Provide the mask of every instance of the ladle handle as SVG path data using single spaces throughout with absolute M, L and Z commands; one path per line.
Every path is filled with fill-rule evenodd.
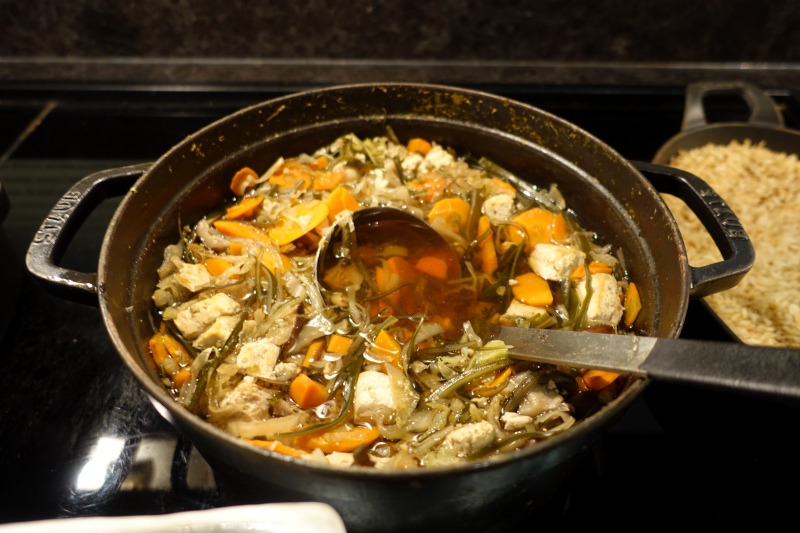
M 83 223 L 103 200 L 126 194 L 133 185 L 150 167 L 151 162 L 98 172 L 90 175 L 76 182 L 61 198 L 50 211 L 35 234 L 26 254 L 26 266 L 31 273 L 42 281 L 47 289 L 57 295 L 76 302 L 97 305 L 97 273 L 86 273 L 64 268 L 58 264 L 71 241 Z
M 645 176 L 658 191 L 678 197 L 687 205 L 703 224 L 713 239 L 723 257 L 723 261 L 700 267 L 690 267 L 691 280 L 690 297 L 694 299 L 729 289 L 737 285 L 753 266 L 755 259 L 755 250 L 744 228 L 736 215 L 721 197 L 702 179 L 688 172 L 674 168 L 650 163 L 634 161 L 633 163 Z

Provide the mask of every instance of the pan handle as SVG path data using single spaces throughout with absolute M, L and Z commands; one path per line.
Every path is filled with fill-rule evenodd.
M 704 96 L 712 94 L 728 94 L 739 95 L 748 105 L 750 113 L 747 123 L 764 123 L 780 127 L 784 127 L 784 118 L 775 101 L 771 98 L 758 87 L 750 83 L 738 81 L 696 82 L 687 86 L 684 113 L 681 131 L 693 130 L 709 125 L 703 102 Z
M 722 255 L 723 261 L 700 267 L 690 267 L 691 283 L 690 298 L 695 299 L 726 290 L 736 286 L 752 267 L 755 260 L 755 250 L 741 223 L 733 211 L 717 193 L 702 179 L 690 173 L 675 168 L 644 162 L 634 161 L 633 163 L 645 176 L 658 191 L 678 197 L 688 206 L 703 224 L 710 234 Z
M 72 239 L 93 210 L 104 200 L 126 194 L 137 180 L 151 167 L 151 162 L 98 172 L 81 179 L 72 186 L 52 208 L 35 234 L 26 255 L 26 265 L 28 270 L 42 282 L 49 291 L 61 297 L 84 304 L 97 305 L 97 274 L 80 272 L 64 268 L 58 264 Z

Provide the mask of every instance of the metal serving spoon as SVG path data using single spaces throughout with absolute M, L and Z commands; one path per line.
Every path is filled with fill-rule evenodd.
M 707 388 L 744 392 L 781 399 L 800 400 L 800 349 L 757 346 L 731 342 L 702 341 L 656 337 L 594 333 L 567 330 L 535 329 L 486 325 L 478 334 L 486 341 L 498 338 L 510 346 L 509 355 L 513 358 L 575 367 L 605 370 L 668 382 L 701 386 Z M 417 216 L 397 208 L 385 207 L 372 207 L 357 211 L 352 215 L 356 237 L 368 228 L 370 232 L 389 236 L 402 225 L 403 231 L 416 233 L 420 242 L 445 241 L 431 226 Z M 336 229 L 320 245 L 316 260 L 316 275 L 320 282 L 328 262 L 333 258 L 335 245 L 341 238 L 341 230 Z

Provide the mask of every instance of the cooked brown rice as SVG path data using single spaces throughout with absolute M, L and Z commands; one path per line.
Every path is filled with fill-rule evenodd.
M 800 214 L 800 163 L 796 155 L 774 152 L 761 143 L 756 145 L 747 140 L 743 142 L 734 141 L 727 145 L 709 145 L 677 153 L 668 165 L 693 173 L 703 179 L 725 200 L 741 221 L 756 250 L 756 260 L 753 268 L 735 288 L 704 298 L 710 307 L 744 343 L 757 345 L 800 346 Z M 665 195 L 664 199 L 674 215 L 686 243 L 690 265 L 701 266 L 721 260 L 719 251 L 697 217 L 677 198 Z

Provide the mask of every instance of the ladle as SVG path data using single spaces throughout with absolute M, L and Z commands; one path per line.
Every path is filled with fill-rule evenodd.
M 510 346 L 509 355 L 513 358 L 584 368 L 595 368 L 662 381 L 749 393 L 781 399 L 800 400 L 800 349 L 778 347 L 755 346 L 732 342 L 702 341 L 656 337 L 594 333 L 578 331 L 493 326 L 489 325 L 477 333 L 486 341 L 497 338 Z M 354 212 L 352 219 L 356 240 L 368 227 L 373 239 L 376 233 L 390 239 L 400 226 L 406 234 L 416 234 L 419 242 L 447 242 L 436 230 L 420 218 L 406 211 L 390 207 L 370 207 Z M 316 274 L 320 282 L 327 263 L 333 258 L 343 233 L 337 226 L 320 245 L 316 259 Z

